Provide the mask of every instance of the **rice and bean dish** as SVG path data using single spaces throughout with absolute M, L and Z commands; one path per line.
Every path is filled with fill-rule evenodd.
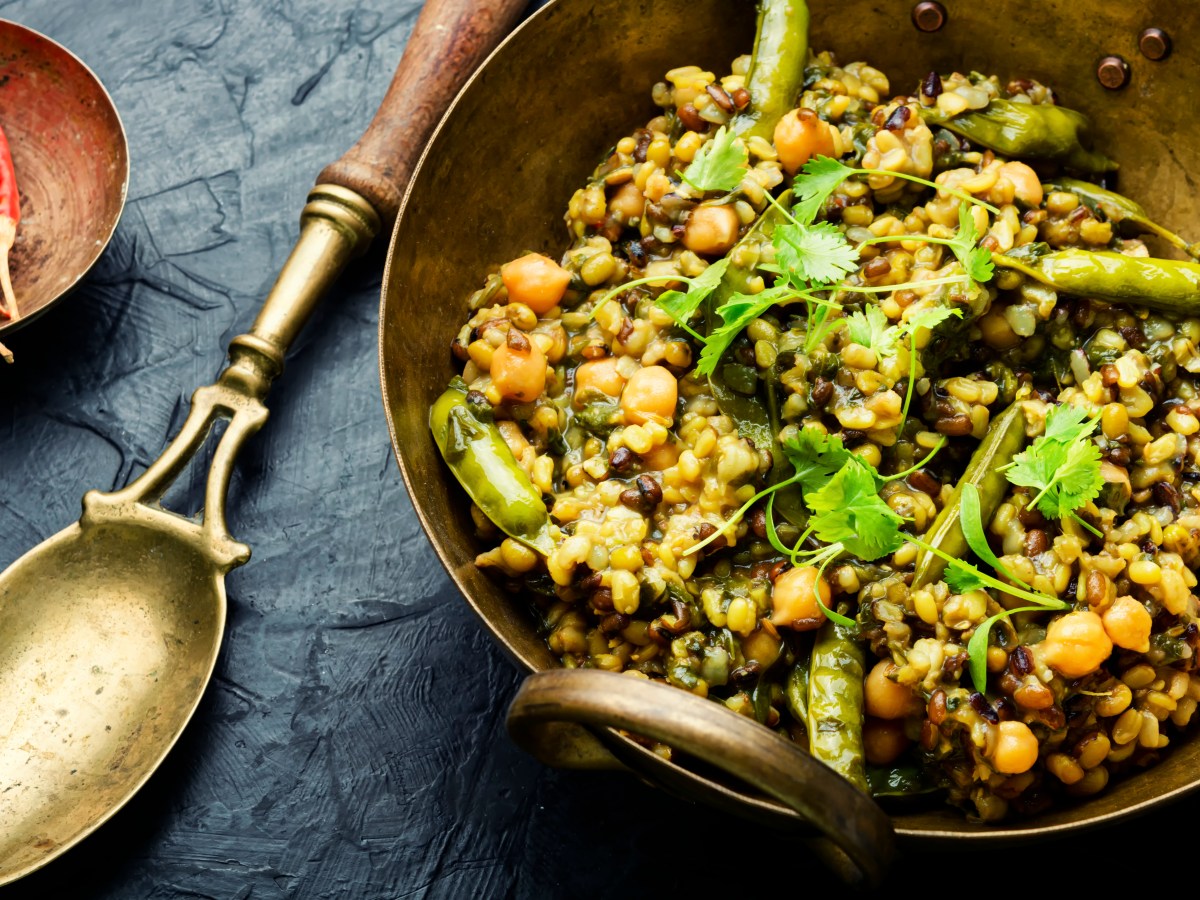
M 476 561 L 534 605 L 550 648 L 566 667 L 594 667 L 660 681 L 717 701 L 799 743 L 861 788 L 877 795 L 937 793 L 983 822 L 1036 813 L 1152 763 L 1184 732 L 1200 699 L 1195 568 L 1200 550 L 1200 315 L 1200 266 L 1164 257 L 1197 251 L 1111 188 L 1115 166 L 1095 147 L 1086 117 L 1058 105 L 1052 89 L 1031 79 L 933 72 L 918 85 L 895 86 L 869 63 L 809 52 L 802 4 L 769 0 L 760 12 L 758 58 L 739 57 L 723 75 L 686 65 L 670 70 L 651 92 L 660 114 L 617 141 L 566 207 L 569 245 L 559 260 L 527 253 L 488 274 L 451 346 L 463 371 L 430 411 L 433 436 L 468 495 L 484 547 Z

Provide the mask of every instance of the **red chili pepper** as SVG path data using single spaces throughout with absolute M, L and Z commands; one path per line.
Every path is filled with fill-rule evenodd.
M 0 288 L 3 294 L 3 303 L 0 307 L 0 313 L 9 319 L 15 320 L 20 316 L 9 273 L 9 254 L 14 243 L 20 216 L 20 202 L 10 148 L 2 128 L 0 128 Z

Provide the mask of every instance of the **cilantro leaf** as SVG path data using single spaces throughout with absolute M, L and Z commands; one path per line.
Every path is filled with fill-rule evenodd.
M 953 239 L 947 245 L 961 264 L 969 278 L 974 282 L 982 283 L 990 280 L 995 272 L 989 250 L 976 246 L 981 237 L 978 231 L 969 204 L 964 203 L 959 206 L 959 228 Z
M 1054 518 L 1060 518 L 1069 515 L 1098 497 L 1105 482 L 1100 470 L 1101 454 L 1099 449 L 1090 439 L 1068 445 L 1064 466 L 1058 474 L 1056 489 L 1047 492 L 1038 504 L 1041 510 L 1046 499 L 1052 498 L 1054 506 Z
M 808 225 L 784 223 L 776 226 L 772 234 L 772 242 L 776 251 L 776 261 L 792 283 L 806 282 L 827 283 L 838 281 L 857 267 L 858 251 L 835 226 L 827 222 Z
M 702 303 L 719 285 L 730 263 L 729 257 L 725 257 L 707 267 L 704 272 L 689 281 L 686 293 L 675 290 L 666 291 L 657 298 L 656 304 L 680 324 L 686 324 Z
M 897 331 L 892 327 L 887 316 L 878 305 L 869 304 L 860 312 L 853 313 L 846 318 L 849 337 L 854 342 L 876 351 L 878 355 L 885 357 L 893 355 L 898 335 Z
M 851 458 L 822 488 L 805 494 L 805 500 L 813 514 L 809 524 L 817 538 L 829 543 L 839 543 L 849 552 L 866 561 L 874 560 L 893 552 L 905 542 L 899 528 L 904 520 L 879 497 L 877 477 L 873 469 Z
M 1088 417 L 1086 411 L 1079 407 L 1069 405 L 1055 407 L 1049 411 L 1046 417 L 1043 438 L 1068 444 L 1091 434 L 1096 424 L 1087 422 Z
M 737 141 L 735 133 L 722 126 L 711 140 L 700 148 L 692 162 L 682 174 L 683 181 L 700 192 L 717 191 L 729 192 L 736 188 L 746 174 L 747 152 Z
M 794 295 L 794 291 L 786 285 L 778 285 L 755 294 L 735 294 L 716 311 L 722 317 L 722 325 L 710 333 L 702 350 L 696 368 L 697 373 L 708 376 L 712 375 L 728 347 L 747 325 L 782 300 Z
M 959 567 L 950 563 L 945 571 L 943 579 L 953 592 L 961 594 L 981 589 L 987 586 L 985 581 L 980 577 L 980 573 L 972 567 L 968 566 Z
M 797 201 L 792 210 L 794 216 L 802 224 L 810 224 L 815 221 L 825 201 L 842 182 L 855 173 L 854 170 L 829 157 L 819 156 L 805 164 L 793 183 L 793 194 Z
M 788 480 L 797 482 L 804 491 L 815 491 L 831 479 L 845 464 L 853 459 L 861 460 L 845 448 L 840 436 L 824 434 L 819 428 L 804 427 L 781 443 L 783 451 L 796 473 Z
M 1055 406 L 1047 415 L 1045 432 L 1028 448 L 1016 456 L 1005 474 L 1010 483 L 1038 490 L 1033 500 L 1038 510 L 1048 517 L 1062 519 L 1097 497 L 1104 483 L 1100 468 L 1100 451 L 1089 438 L 1099 420 L 1099 415 L 1086 419 L 1084 411 L 1068 406 Z
M 907 334 L 913 334 L 920 328 L 926 328 L 933 329 L 946 320 L 953 317 L 962 318 L 962 313 L 960 309 L 937 306 L 915 310 L 907 314 L 905 318 L 897 327 Z
M 933 328 L 950 317 L 961 316 L 961 310 L 942 307 L 930 307 L 913 311 L 906 319 L 897 325 L 891 326 L 887 316 L 878 305 L 867 305 L 862 312 L 853 313 L 846 318 L 849 336 L 852 341 L 874 350 L 879 355 L 886 358 L 893 356 L 900 340 L 909 335 L 914 335 L 918 328 Z

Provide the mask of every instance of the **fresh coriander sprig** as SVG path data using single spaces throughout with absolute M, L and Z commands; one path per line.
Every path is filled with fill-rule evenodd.
M 985 573 L 972 564 L 953 556 L 921 539 L 914 536 L 908 536 L 907 541 L 947 562 L 948 566 L 971 578 L 971 587 L 959 587 L 947 580 L 959 593 L 984 587 L 989 587 L 1019 599 L 1038 604 L 1045 609 L 1058 609 L 1068 607 L 1064 602 L 1051 597 L 1005 583 Z
M 866 239 L 857 243 L 857 247 L 894 242 L 910 241 L 947 246 L 962 266 L 966 275 L 972 282 L 985 283 L 993 277 L 994 269 L 990 251 L 977 245 L 981 236 L 976 227 L 974 218 L 967 203 L 959 206 L 959 229 L 952 238 L 941 238 L 923 234 L 882 235 Z
M 790 477 L 755 494 L 733 514 L 719 530 L 684 552 L 694 554 L 730 530 L 755 503 L 767 497 L 765 531 L 772 546 L 794 564 L 818 565 L 821 571 L 833 560 L 845 553 L 869 561 L 891 554 L 907 541 L 948 562 L 947 580 L 960 592 L 987 587 L 1036 605 L 1041 610 L 1065 610 L 1069 605 L 1058 599 L 1035 592 L 999 566 L 998 571 L 1023 586 L 1005 583 L 963 560 L 953 557 L 922 539 L 902 532 L 905 521 L 878 494 L 885 480 L 868 461 L 846 449 L 840 438 L 809 427 L 786 439 L 782 448 L 794 471 Z M 774 524 L 774 493 L 791 485 L 799 485 L 810 514 L 808 526 L 791 549 L 783 545 Z M 982 524 L 969 540 L 981 559 L 994 558 L 989 548 L 975 547 L 982 535 Z M 848 626 L 854 623 L 828 609 L 816 594 L 816 600 L 827 616 Z M 799 548 L 812 536 L 826 542 L 826 546 L 806 551 Z M 910 469 L 889 478 L 903 477 Z M 932 452 L 919 465 L 928 464 Z
M 996 215 L 1000 213 L 998 209 L 962 190 L 943 185 L 903 172 L 874 169 L 854 169 L 828 157 L 820 156 L 805 164 L 793 183 L 793 190 L 797 201 L 792 210 L 794 216 L 801 223 L 811 223 L 815 221 L 825 201 L 844 180 L 856 175 L 873 175 L 899 178 L 947 193 L 969 203 L 981 206 Z
M 775 305 L 784 305 L 803 299 L 807 304 L 823 306 L 835 310 L 843 309 L 840 305 L 816 296 L 809 292 L 800 292 L 784 283 L 762 291 L 757 294 L 735 294 L 716 311 L 722 318 L 722 324 L 710 332 L 704 343 L 696 368 L 699 374 L 712 375 L 727 349 L 750 322 L 762 315 Z
M 1038 490 L 1031 502 L 1045 517 L 1058 519 L 1070 517 L 1097 536 L 1102 536 L 1098 531 L 1079 517 L 1076 511 L 1095 499 L 1104 485 L 1104 479 L 1100 469 L 1101 454 L 1091 437 L 1100 419 L 1100 414 L 1089 417 L 1085 411 L 1076 406 L 1054 406 L 1046 416 L 1045 431 L 1030 447 L 1020 453 L 1003 469 L 1010 483 Z

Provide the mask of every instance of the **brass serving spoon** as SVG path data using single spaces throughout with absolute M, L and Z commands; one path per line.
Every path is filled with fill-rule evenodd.
M 210 677 L 220 647 L 226 615 L 225 574 L 249 559 L 250 549 L 229 536 L 223 507 L 236 453 L 268 418 L 263 399 L 282 366 L 285 352 L 322 295 L 349 259 L 362 252 L 375 234 L 394 219 L 409 176 L 435 124 L 469 74 L 513 24 L 527 0 L 427 0 L 379 111 L 358 144 L 320 174 L 301 215 L 301 234 L 250 332 L 231 341 L 229 364 L 214 384 L 197 390 L 182 431 L 143 475 L 121 491 L 85 494 L 81 519 L 28 552 L 0 575 L 0 884 L 11 882 L 46 863 L 92 832 L 132 797 L 158 767 L 193 714 Z M 222 419 L 229 422 L 213 454 L 202 518 L 188 519 L 163 509 L 158 501 Z

